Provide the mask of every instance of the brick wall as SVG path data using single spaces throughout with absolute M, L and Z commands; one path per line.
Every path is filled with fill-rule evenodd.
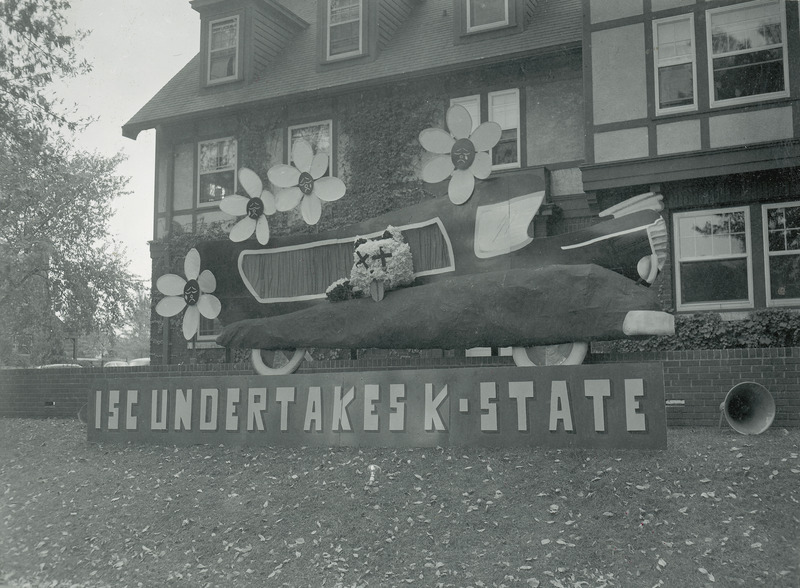
M 769 390 L 776 402 L 777 412 L 773 426 L 800 427 L 800 348 L 744 349 L 607 354 L 595 354 L 587 358 L 587 363 L 619 363 L 657 361 L 663 362 L 668 426 L 717 426 L 719 422 L 719 406 L 730 388 L 741 382 L 752 381 L 761 384 Z M 161 377 L 216 375 L 250 375 L 254 373 L 249 364 L 215 364 L 210 365 L 162 366 L 106 369 L 96 368 L 86 369 L 0 370 L 0 417 L 41 418 L 45 417 L 73 418 L 86 402 L 88 392 L 96 381 L 113 375 L 117 377 L 127 373 Z M 443 368 L 463 366 L 511 365 L 510 357 L 444 357 L 382 358 L 307 362 L 301 365 L 300 373 L 356 371 L 419 368 Z
M 719 406 L 732 386 L 742 382 L 755 382 L 765 387 L 774 398 L 776 405 L 776 416 L 772 426 L 793 427 L 800 426 L 800 348 L 748 349 L 706 350 L 659 352 L 594 354 L 587 362 L 596 363 L 659 361 L 663 363 L 668 426 L 718 426 L 720 418 Z

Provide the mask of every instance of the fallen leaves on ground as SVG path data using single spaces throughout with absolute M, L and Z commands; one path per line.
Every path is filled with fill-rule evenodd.
M 596 588 L 619 586 L 735 586 L 796 587 L 800 576 L 800 431 L 772 430 L 747 440 L 727 430 L 669 430 L 669 450 L 659 452 L 464 448 L 384 449 L 277 448 L 88 444 L 85 430 L 77 421 L 0 419 L 0 585 L 60 588 L 183 586 L 189 587 L 274 586 L 376 587 L 380 586 Z

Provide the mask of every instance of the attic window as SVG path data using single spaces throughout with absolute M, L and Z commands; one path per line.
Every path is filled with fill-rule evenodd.
M 510 24 L 509 0 L 466 0 L 466 29 L 468 33 L 477 32 L 496 28 L 506 26 Z
M 209 22 L 208 65 L 208 83 L 219 83 L 238 79 L 239 16 L 227 18 Z
M 363 0 L 327 0 L 327 42 L 326 59 L 332 60 L 361 55 L 363 51 Z

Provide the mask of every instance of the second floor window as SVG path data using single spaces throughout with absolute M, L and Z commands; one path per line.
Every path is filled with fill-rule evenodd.
M 327 59 L 338 59 L 362 54 L 362 0 L 327 0 L 327 14 L 328 18 L 327 37 Z
M 238 53 L 239 23 L 238 16 L 214 21 L 209 24 L 208 55 L 208 83 L 215 83 L 238 79 Z
M 653 21 L 656 96 L 656 115 L 696 109 L 696 84 L 695 67 L 694 24 L 693 15 Z
M 709 53 L 710 61 L 709 68 L 711 105 L 748 102 L 768 96 L 776 97 L 786 95 L 788 88 L 788 67 L 784 31 L 786 31 L 784 5 L 782 0 L 758 1 L 708 11 L 707 17 Z
M 217 202 L 224 197 L 235 193 L 236 188 L 237 142 L 232 138 L 225 138 L 216 140 L 200 142 L 198 146 L 198 206 L 209 205 Z
M 466 30 L 468 33 L 491 29 L 508 25 L 510 21 L 509 18 L 509 2 L 512 0 L 466 0 Z

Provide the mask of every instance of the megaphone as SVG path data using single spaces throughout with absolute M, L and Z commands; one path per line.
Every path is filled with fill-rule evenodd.
M 774 399 L 768 390 L 763 386 L 754 382 L 742 382 L 730 389 L 719 408 L 730 426 L 740 434 L 749 435 L 756 435 L 764 432 L 770 427 L 774 419 L 776 411 Z

